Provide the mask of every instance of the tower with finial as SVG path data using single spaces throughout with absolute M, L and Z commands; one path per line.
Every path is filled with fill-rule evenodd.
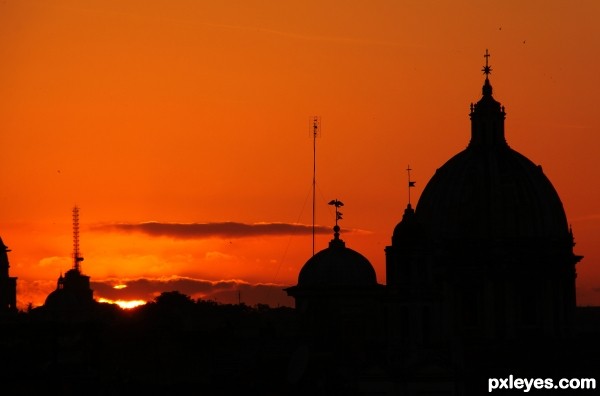
M 409 164 L 406 169 L 407 177 L 408 202 L 401 221 L 397 225 L 394 230 L 392 237 L 392 245 L 385 247 L 386 261 L 386 283 L 389 288 L 393 288 L 399 285 L 400 282 L 407 282 L 409 278 L 411 257 L 418 249 L 420 245 L 421 231 L 415 219 L 415 211 L 412 206 L 411 201 L 411 189 L 415 187 L 416 183 L 411 177 L 411 168 Z
M 470 107 L 471 129 L 471 139 L 468 146 L 482 148 L 497 146 L 506 146 L 504 123 L 506 115 L 504 107 L 492 97 L 493 90 L 489 79 L 492 69 L 489 63 L 490 54 L 486 48 L 485 59 L 485 65 L 482 69 L 485 79 L 482 89 L 482 98 L 475 104 L 471 103 Z
M 80 251 L 79 226 L 79 208 L 75 205 L 72 210 L 73 232 L 73 254 L 72 252 L 73 266 L 64 275 L 60 275 L 57 282 L 57 287 L 46 299 L 44 306 L 48 309 L 52 311 L 67 315 L 82 313 L 91 308 L 94 302 L 93 295 L 93 291 L 90 287 L 90 277 L 82 274 L 81 265 L 83 258 Z

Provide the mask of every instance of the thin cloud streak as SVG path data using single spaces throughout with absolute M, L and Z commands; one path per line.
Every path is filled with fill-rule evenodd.
M 139 21 L 141 18 L 147 21 L 165 24 L 166 23 L 181 28 L 198 30 L 201 27 L 242 32 L 244 34 L 252 33 L 257 34 L 263 33 L 295 40 L 310 41 L 315 41 L 338 43 L 344 43 L 364 45 L 391 46 L 397 47 L 401 45 L 400 43 L 391 41 L 337 36 L 321 36 L 298 33 L 287 31 L 272 29 L 257 25 L 238 25 L 197 21 L 180 18 L 171 18 L 163 16 L 155 16 L 146 14 L 127 12 L 121 12 L 113 10 L 85 7 L 79 5 L 76 7 L 60 5 L 45 5 L 55 8 L 98 16 L 110 17 L 127 18 L 132 21 Z
M 131 233 L 137 232 L 156 237 L 169 237 L 177 239 L 227 238 L 239 238 L 263 236 L 308 235 L 314 231 L 310 225 L 287 223 L 259 223 L 249 224 L 234 222 L 186 223 L 175 223 L 143 222 L 141 223 L 123 223 L 107 224 L 91 226 L 91 231 L 104 232 Z M 315 234 L 328 234 L 332 232 L 331 227 L 319 226 L 315 226 Z
M 224 303 L 236 303 L 240 300 L 246 304 L 253 305 L 261 303 L 276 306 L 293 306 L 293 301 L 283 290 L 287 285 L 268 283 L 260 283 L 252 284 L 245 281 L 236 279 L 220 280 L 216 281 L 186 277 L 173 276 L 162 278 L 108 279 L 91 282 L 91 286 L 94 291 L 95 298 L 102 298 L 113 301 L 122 300 L 135 300 L 142 299 L 146 301 L 152 301 L 163 292 L 177 291 L 189 296 L 194 299 L 212 300 Z M 120 285 L 119 289 L 114 287 Z

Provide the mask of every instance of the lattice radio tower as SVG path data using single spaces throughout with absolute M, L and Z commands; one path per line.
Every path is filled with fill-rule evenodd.
M 73 223 L 73 267 L 76 271 L 80 272 L 81 268 L 80 267 L 80 262 L 84 260 L 84 258 L 80 256 L 79 245 L 79 208 L 75 205 L 72 211 Z

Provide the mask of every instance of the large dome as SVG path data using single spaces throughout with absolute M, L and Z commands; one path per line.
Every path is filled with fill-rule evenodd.
M 558 194 L 539 166 L 508 146 L 504 137 L 504 108 L 492 96 L 492 88 L 486 76 L 482 99 L 476 104 L 471 106 L 471 140 L 467 148 L 456 155 L 438 169 L 423 191 L 416 208 L 416 217 L 433 239 L 455 240 L 462 239 L 498 241 L 519 238 L 542 239 L 546 241 L 567 240 L 570 234 L 564 209 Z
M 483 238 L 562 238 L 569 234 L 568 226 L 564 210 L 558 194 L 539 166 L 506 145 L 489 151 L 470 147 L 453 157 L 437 171 L 425 188 L 417 205 L 416 214 L 419 220 L 433 235 L 452 239 L 468 237 Z
M 298 282 L 298 287 L 341 286 L 369 286 L 377 284 L 375 271 L 369 260 L 356 251 L 346 247 L 344 242 L 339 238 L 336 231 L 335 239 L 331 240 L 328 247 L 318 252 L 309 259 L 302 268 L 299 275 Z

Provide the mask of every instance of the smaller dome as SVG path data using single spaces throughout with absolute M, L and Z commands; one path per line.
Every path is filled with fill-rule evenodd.
M 401 245 L 414 246 L 424 233 L 415 216 L 415 212 L 410 203 L 406 207 L 402 220 L 395 226 L 392 237 L 392 246 Z
M 68 310 L 77 309 L 81 307 L 81 303 L 78 299 L 76 295 L 63 289 L 56 289 L 50 293 L 47 297 L 43 306 L 55 309 Z
M 298 282 L 298 287 L 331 286 L 329 285 L 344 286 L 371 286 L 377 284 L 376 275 L 375 271 L 368 259 L 356 251 L 346 247 L 344 242 L 340 239 L 336 229 L 334 239 L 330 241 L 329 247 L 318 252 L 307 261 L 301 270 L 299 275 Z
M 57 282 L 57 288 L 47 296 L 44 306 L 58 310 L 73 310 L 87 308 L 95 302 L 93 298 L 93 291 L 90 287 L 89 282 L 89 276 L 84 275 L 77 269 L 74 268 L 67 271 L 64 276 L 61 274 Z

